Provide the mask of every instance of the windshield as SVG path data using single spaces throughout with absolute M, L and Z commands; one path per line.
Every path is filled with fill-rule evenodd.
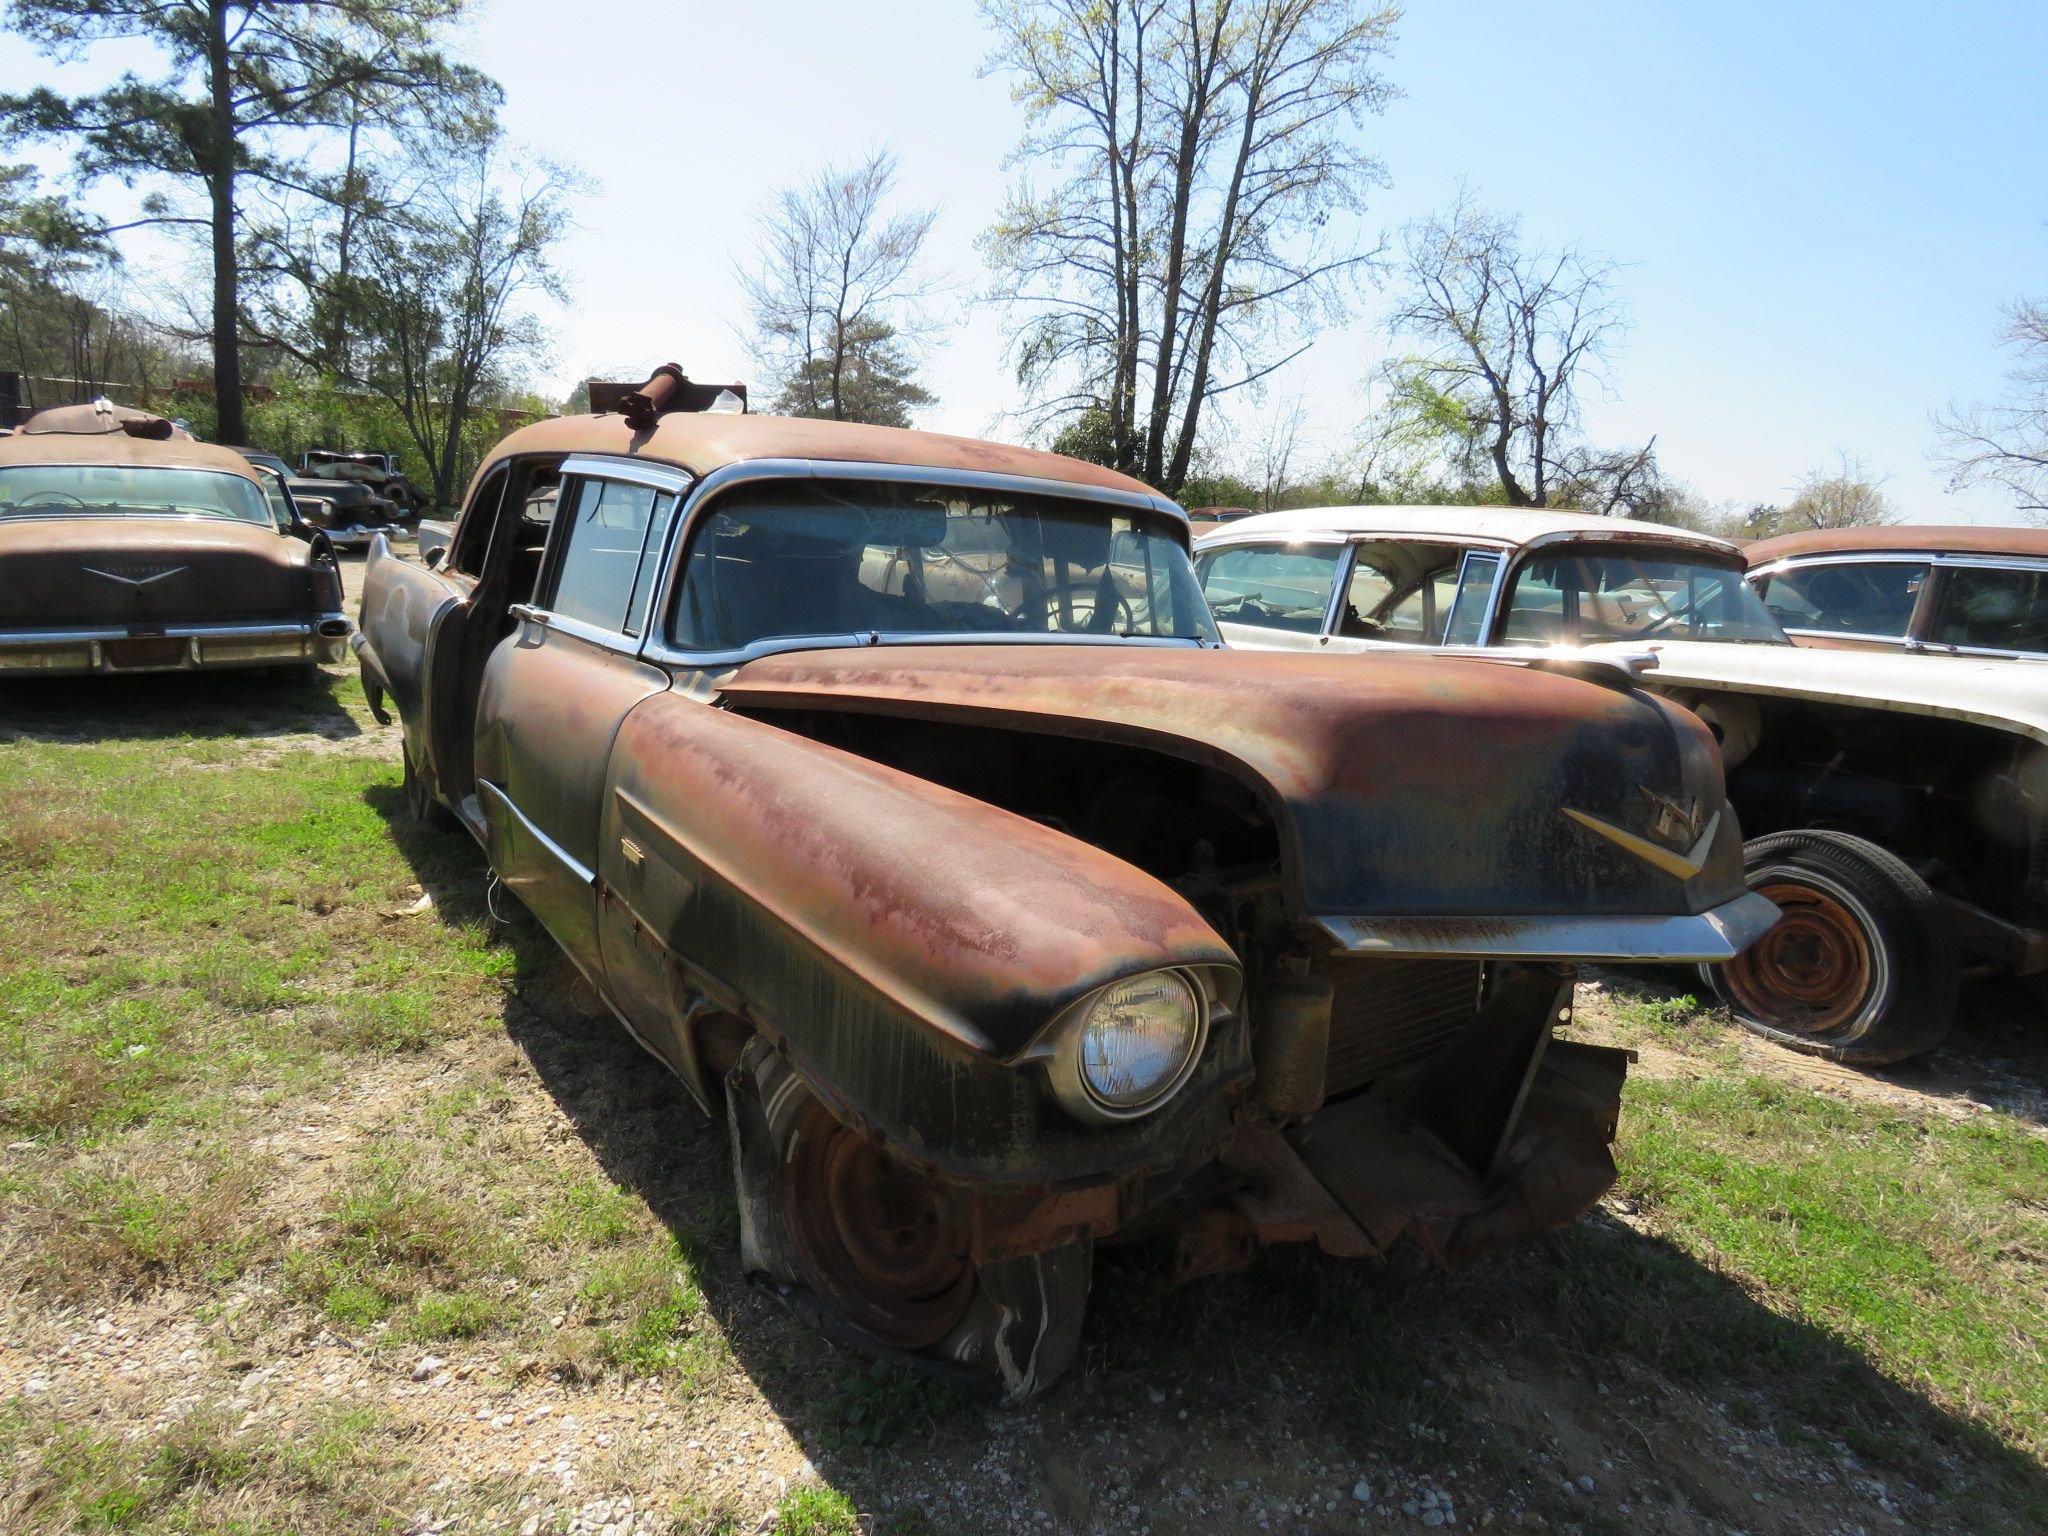
M 740 490 L 722 498 L 698 520 L 672 622 L 675 643 L 687 649 L 730 650 L 775 638 L 841 635 L 1076 635 L 1214 640 L 1214 628 L 1180 539 L 1164 517 L 1068 502 L 905 484 L 784 483 Z
M 206 470 L 151 466 L 99 465 L 17 465 L 0 467 L 0 519 L 59 516 L 196 516 L 224 518 L 272 526 L 272 514 L 263 492 L 254 483 L 238 475 Z
M 1517 568 L 1506 604 L 1502 639 L 1509 644 L 1573 644 L 1655 639 L 1788 644 L 1787 638 L 1738 570 L 1691 560 L 1650 557 L 1637 548 L 1574 548 L 1538 554 Z

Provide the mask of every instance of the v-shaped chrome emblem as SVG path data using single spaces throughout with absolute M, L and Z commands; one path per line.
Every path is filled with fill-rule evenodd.
M 139 588 L 182 572 L 186 566 L 146 568 L 142 574 L 133 576 L 92 567 L 82 567 L 86 572 L 120 584 Z

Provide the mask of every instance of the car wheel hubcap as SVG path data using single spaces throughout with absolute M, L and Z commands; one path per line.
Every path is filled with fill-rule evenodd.
M 900 1348 L 913 1349 L 934 1345 L 956 1325 L 972 1296 L 974 1280 L 967 1223 L 957 1201 L 929 1179 L 887 1157 L 874 1144 L 816 1107 L 805 1116 L 783 1165 L 783 1191 L 792 1231 L 814 1289 L 872 1334 Z
M 1829 893 L 1803 884 L 1781 882 L 1758 885 L 1757 890 L 1782 909 L 1782 919 L 1747 951 L 1724 966 L 1724 980 L 1740 1009 L 1772 1026 L 1816 1037 L 1840 1029 L 1862 1013 L 1871 994 L 1875 971 L 1872 938 L 1854 912 Z

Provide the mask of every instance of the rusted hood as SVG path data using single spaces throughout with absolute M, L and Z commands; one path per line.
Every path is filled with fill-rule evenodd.
M 259 620 L 303 614 L 311 601 L 308 547 L 268 528 L 227 519 L 87 516 L 0 520 L 0 625 L 53 627 Z
M 1325 656 L 1129 646 L 880 646 L 782 654 L 747 663 L 725 683 L 725 698 L 744 709 L 825 708 L 967 722 L 1133 743 L 1209 764 L 1246 782 L 1266 801 L 1280 831 L 1285 877 L 1302 917 L 1472 917 L 1567 914 L 1677 915 L 1703 912 L 1744 894 L 1738 831 L 1724 801 L 1718 755 L 1707 729 L 1691 714 L 1645 693 L 1496 661 L 1438 656 Z M 1705 854 L 1698 873 L 1685 879 L 1586 824 L 1584 816 L 1669 850 Z

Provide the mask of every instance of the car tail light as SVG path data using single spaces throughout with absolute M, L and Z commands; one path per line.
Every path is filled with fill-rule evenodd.
M 315 609 L 322 611 L 335 611 L 341 609 L 344 599 L 342 584 L 338 566 L 330 559 L 316 561 L 313 567 L 313 591 Z

